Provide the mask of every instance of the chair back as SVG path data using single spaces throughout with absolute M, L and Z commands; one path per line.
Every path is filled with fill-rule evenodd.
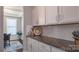
M 8 34 L 4 33 L 4 41 L 10 40 L 10 35 L 12 34 Z

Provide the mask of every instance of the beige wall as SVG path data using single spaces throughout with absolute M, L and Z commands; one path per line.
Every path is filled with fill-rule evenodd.
M 26 38 L 27 30 L 26 32 L 27 26 L 33 25 L 32 24 L 32 8 L 29 6 L 24 6 L 24 25 L 23 30 L 24 28 L 23 38 L 24 50 L 25 52 L 27 49 L 27 43 L 25 42 L 27 42 Z
M 71 37 L 73 37 L 72 32 L 75 30 L 79 30 L 79 24 L 74 24 L 72 25 L 64 25 L 52 26 L 43 27 L 43 35 L 51 37 L 59 38 L 72 41 L 75 40 Z
M 4 22 L 3 26 L 4 24 L 3 28 L 3 32 L 6 33 L 6 29 L 7 31 L 6 26 L 7 28 L 6 23 L 6 17 L 4 17 L 4 19 L 3 24 Z
M 4 47 L 3 49 L 4 46 L 3 35 L 3 8 L 4 7 L 0 6 L 0 52 L 4 51 Z
M 24 21 L 26 24 L 27 25 L 32 25 L 32 10 L 31 6 L 24 6 Z

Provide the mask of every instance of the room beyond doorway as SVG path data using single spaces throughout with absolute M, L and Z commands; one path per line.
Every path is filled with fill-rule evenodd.
M 23 32 L 23 7 L 21 6 L 4 6 L 4 25 L 3 30 L 4 28 L 4 33 L 7 38 L 3 37 L 5 38 L 4 43 L 4 51 L 7 52 L 12 52 L 16 51 L 16 53 L 19 49 L 21 53 L 22 49 L 23 51 L 23 34 L 22 36 Z M 7 35 L 11 34 L 10 35 L 10 36 Z M 11 38 L 8 38 L 9 37 Z M 11 44 L 8 44 L 9 43 Z

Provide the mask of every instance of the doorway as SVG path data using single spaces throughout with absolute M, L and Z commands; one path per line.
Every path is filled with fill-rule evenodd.
M 23 20 L 24 22 L 23 15 L 23 7 L 21 6 L 4 6 L 4 20 L 3 24 L 4 22 L 3 26 L 4 24 L 3 30 L 4 28 L 4 40 L 5 38 L 4 43 L 4 51 L 7 52 L 22 52 L 23 50 Z

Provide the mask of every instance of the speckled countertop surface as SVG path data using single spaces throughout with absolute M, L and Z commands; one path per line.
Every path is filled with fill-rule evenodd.
M 66 51 L 73 52 L 78 52 L 79 50 L 74 49 L 74 50 L 70 47 L 75 44 L 74 43 L 73 41 L 70 41 L 62 39 L 50 37 L 44 36 L 34 36 L 36 37 L 31 36 L 27 36 L 25 37 L 29 37 L 39 41 L 49 45 L 53 46 L 57 48 L 59 48 Z

